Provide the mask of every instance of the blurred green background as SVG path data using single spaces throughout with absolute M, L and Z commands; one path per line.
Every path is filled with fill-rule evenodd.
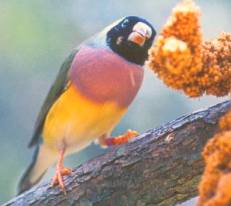
M 61 64 L 70 51 L 83 40 L 94 34 L 115 20 L 127 15 L 137 15 L 142 16 L 151 21 L 158 32 L 164 23 L 176 1 L 164 0 L 160 1 L 142 0 L 135 0 L 131 1 L 125 0 L 70 0 L 66 1 L 56 0 L 0 0 L 0 204 L 10 199 L 15 195 L 17 182 L 31 159 L 33 150 L 27 148 L 32 132 L 35 119 L 37 114 L 50 86 L 54 79 Z M 151 128 L 156 127 L 181 115 L 214 104 L 223 100 L 211 97 L 204 97 L 197 99 L 189 99 L 182 94 L 167 88 L 147 69 L 143 86 L 138 96 L 129 111 L 115 130 L 115 135 L 129 128 L 135 129 L 141 132 Z M 212 38 L 222 31 L 231 31 L 231 0 L 198 0 L 197 3 L 201 6 L 203 30 L 205 38 Z M 96 146 L 92 145 L 84 151 L 67 159 L 66 164 L 70 166 L 76 166 L 105 151 Z M 46 178 L 50 177 L 49 173 Z

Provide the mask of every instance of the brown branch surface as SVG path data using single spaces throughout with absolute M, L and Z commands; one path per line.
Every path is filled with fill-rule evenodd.
M 72 175 L 65 178 L 65 182 L 67 190 L 66 196 L 61 192 L 59 188 L 52 188 L 48 183 L 37 186 L 8 202 L 3 206 L 24 205 L 51 205 L 102 206 L 123 206 L 127 205 L 138 206 L 150 205 L 161 206 L 175 205 L 177 203 L 182 202 L 197 195 L 197 186 L 201 175 L 203 171 L 203 162 L 201 156 L 201 152 L 207 140 L 213 136 L 217 130 L 219 118 L 231 108 L 231 101 L 227 101 L 206 110 L 179 118 L 157 129 L 151 130 L 139 136 L 134 141 L 124 145 L 113 148 L 110 152 L 90 161 L 75 169 Z

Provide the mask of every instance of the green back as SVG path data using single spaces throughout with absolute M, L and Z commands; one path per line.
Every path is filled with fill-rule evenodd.
M 34 145 L 35 145 L 40 142 L 41 133 L 43 128 L 44 122 L 46 118 L 47 114 L 55 101 L 56 101 L 63 92 L 65 89 L 69 78 L 68 76 L 68 72 L 71 66 L 73 60 L 75 56 L 78 51 L 78 49 L 75 49 L 67 58 L 62 65 L 58 74 L 55 81 L 51 87 L 49 92 L 42 106 L 38 116 L 35 124 L 34 131 L 32 138 L 28 146 L 31 147 Z

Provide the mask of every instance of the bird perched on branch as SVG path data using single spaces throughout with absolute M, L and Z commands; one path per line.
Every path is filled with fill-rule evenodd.
M 65 168 L 63 165 L 64 156 L 79 151 L 89 145 L 92 141 L 97 140 L 101 145 L 106 146 L 121 144 L 127 141 L 138 134 L 134 131 L 128 130 L 126 134 L 111 138 L 110 134 L 113 129 L 127 110 L 137 93 L 141 85 L 143 78 L 143 66 L 148 56 L 148 51 L 152 44 L 156 33 L 151 24 L 142 18 L 134 16 L 130 16 L 119 20 L 107 27 L 101 32 L 83 43 L 75 49 L 63 63 L 56 79 L 47 96 L 39 114 L 36 122 L 32 139 L 28 147 L 36 147 L 32 161 L 22 178 L 19 184 L 19 193 L 28 189 L 38 182 L 44 174 L 50 165 L 57 161 L 56 171 L 52 181 L 52 185 L 58 184 L 65 194 L 66 193 L 63 181 L 63 176 L 71 173 L 71 169 Z

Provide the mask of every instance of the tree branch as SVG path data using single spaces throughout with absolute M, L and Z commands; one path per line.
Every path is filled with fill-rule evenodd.
M 109 152 L 86 163 L 74 170 L 71 176 L 64 178 L 67 191 L 66 197 L 58 188 L 52 188 L 48 183 L 36 186 L 27 192 L 9 201 L 5 206 L 22 205 L 52 205 L 101 206 L 123 206 L 131 205 L 140 206 L 153 205 L 160 206 L 173 205 L 191 198 L 197 195 L 197 186 L 203 170 L 203 162 L 201 158 L 201 152 L 206 142 L 217 130 L 217 123 L 219 118 L 231 108 L 231 101 L 227 101 L 203 111 L 181 117 L 157 129 L 151 130 L 137 137 L 135 141 L 129 143 L 121 146 L 115 147 Z

